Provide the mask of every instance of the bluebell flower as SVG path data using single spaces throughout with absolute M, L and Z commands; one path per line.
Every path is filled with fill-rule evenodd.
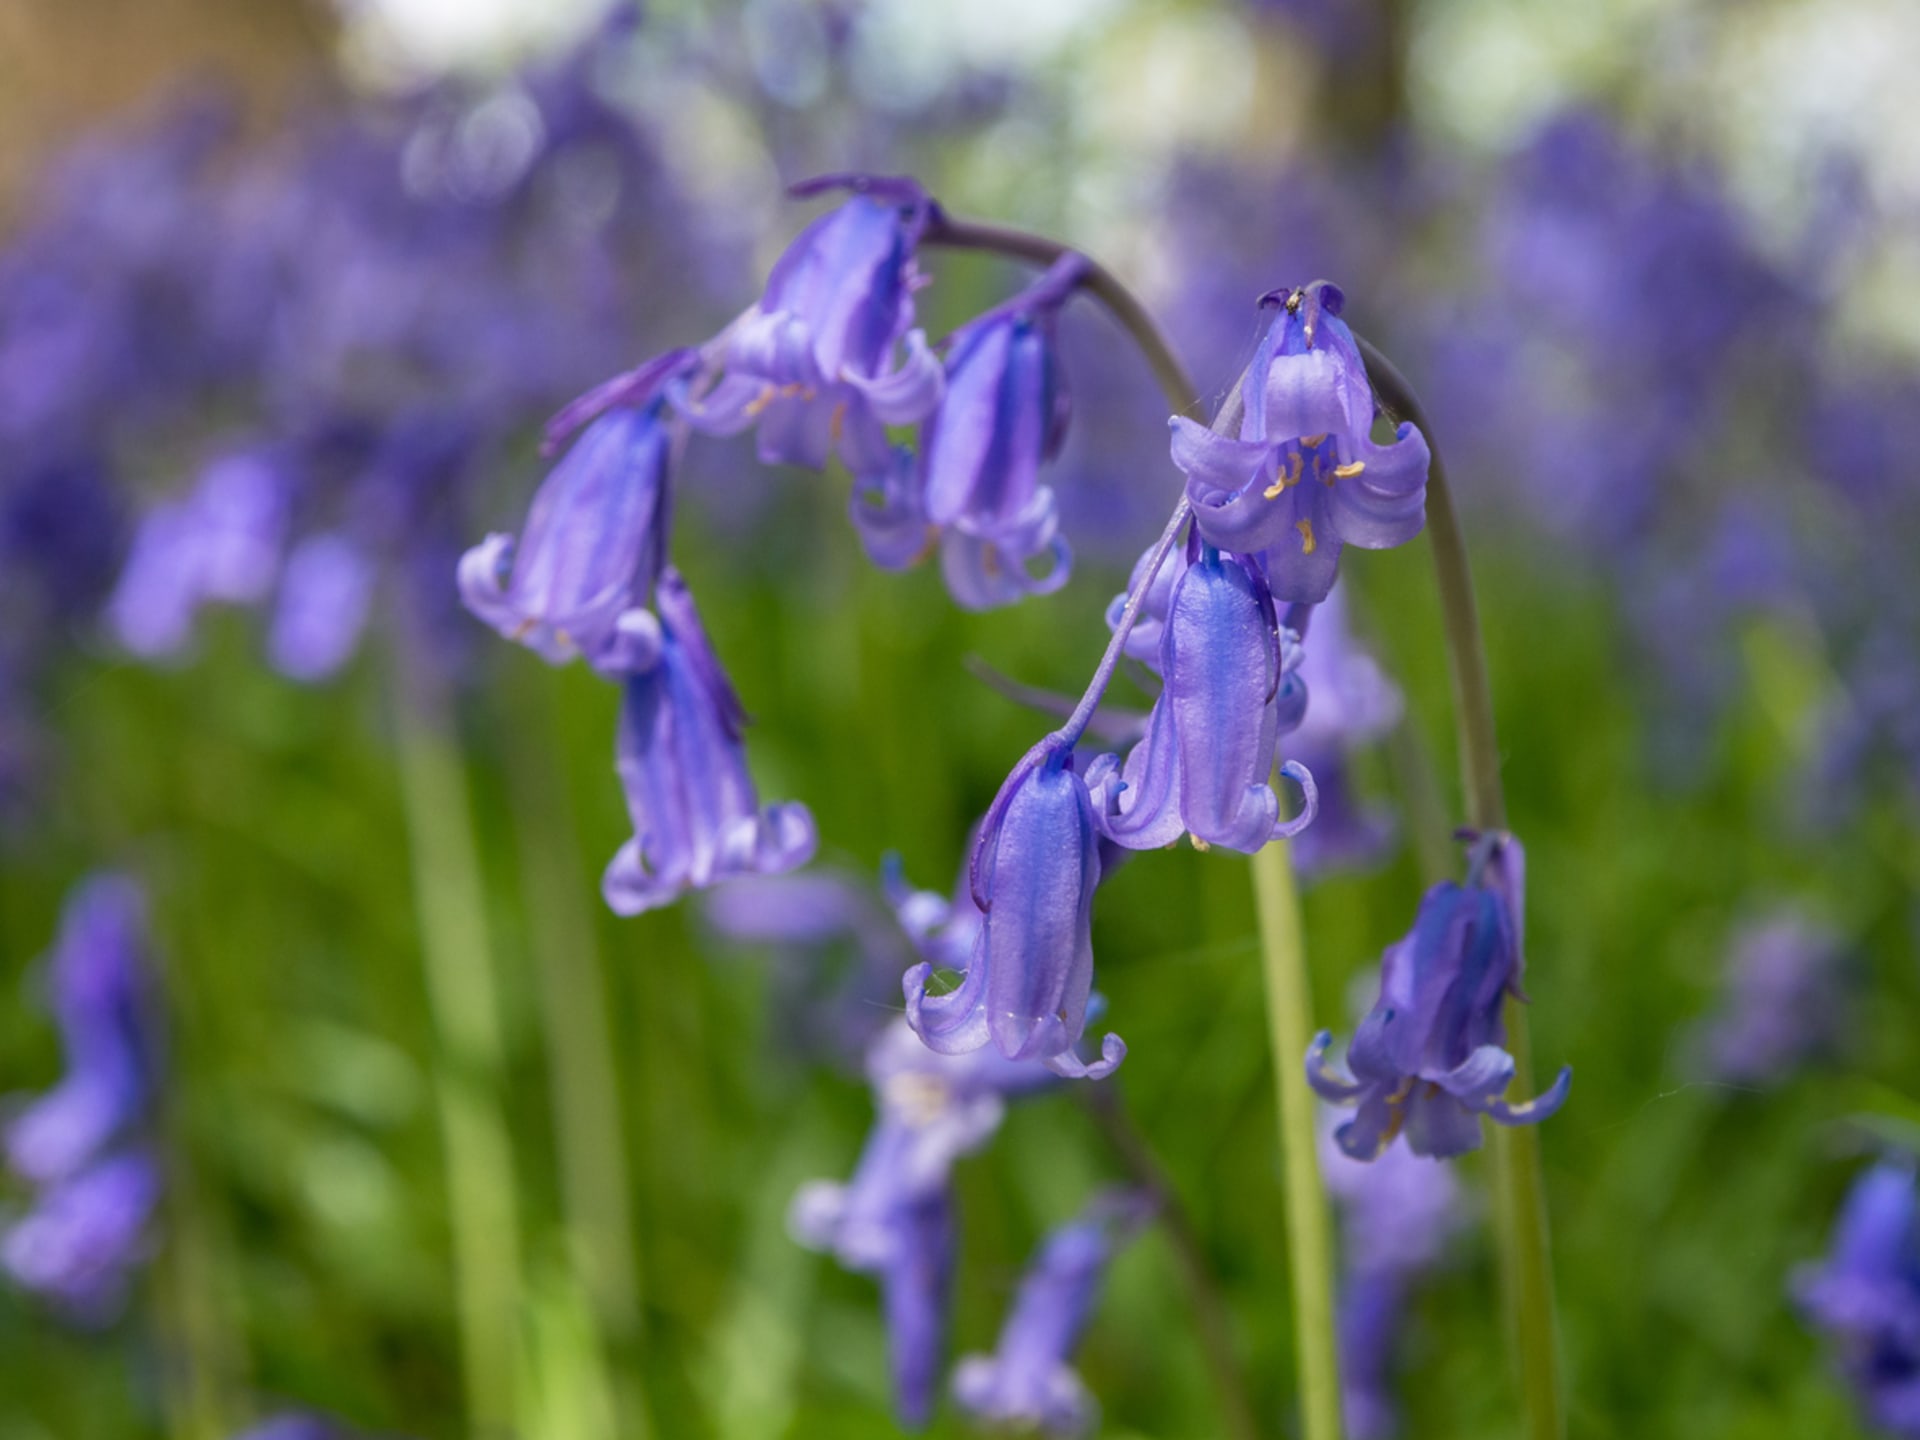
M 1335 285 L 1318 282 L 1286 297 L 1261 341 L 1243 383 L 1245 410 L 1238 439 L 1219 435 L 1182 416 L 1172 419 L 1174 461 L 1185 475 L 1199 533 L 1219 548 L 1245 555 L 1264 552 L 1273 595 L 1282 603 L 1318 603 L 1333 585 L 1341 547 L 1390 548 L 1414 538 L 1424 525 L 1427 442 L 1409 422 L 1400 425 L 1393 443 L 1377 446 L 1370 437 L 1376 410 L 1367 374 L 1351 333 L 1338 317 L 1343 297 Z
M 1271 783 L 1278 734 L 1298 724 L 1309 702 L 1297 675 L 1300 654 L 1294 633 L 1282 629 L 1259 570 L 1202 543 L 1197 558 L 1182 570 L 1169 596 L 1159 658 L 1165 688 L 1153 706 L 1145 737 L 1132 748 L 1123 766 L 1112 756 L 1097 758 L 1086 774 L 1101 835 L 1132 850 L 1164 847 L 1187 833 L 1202 847 L 1216 845 L 1251 853 L 1273 840 L 1297 833 L 1312 821 L 1315 805 L 1312 775 L 1291 761 L 1283 769 L 1303 787 L 1308 800 L 1299 817 L 1282 821 L 1280 799 Z
M 856 477 L 883 471 L 892 458 L 884 427 L 919 422 L 939 403 L 943 379 L 941 365 L 914 324 L 913 294 L 921 282 L 913 255 L 932 203 L 916 182 L 902 178 L 828 176 L 793 188 L 797 196 L 837 187 L 853 188 L 852 198 L 808 226 L 774 266 L 761 299 L 724 335 L 725 376 L 706 393 L 688 398 L 684 410 L 697 429 L 729 435 L 755 425 L 761 461 L 821 468 L 836 451 Z
M 348 1440 L 348 1432 L 327 1418 L 308 1412 L 287 1412 L 266 1419 L 235 1436 L 232 1440 Z
M 1347 1440 L 1390 1440 L 1399 1433 L 1399 1407 L 1393 1384 L 1393 1353 L 1405 1313 L 1409 1276 L 1391 1267 L 1344 1273 L 1339 1280 L 1335 1305 L 1335 1330 L 1339 1372 L 1341 1415 Z
M 909 1022 L 929 1047 L 953 1055 L 993 1045 L 1010 1060 L 1042 1059 L 1059 1074 L 1100 1079 L 1118 1065 L 1126 1051 L 1117 1034 L 1104 1037 L 1101 1059 L 1089 1066 L 1074 1053 L 1084 1030 L 1092 977 L 1091 902 L 1101 871 L 1092 803 L 1070 748 L 1043 742 L 1016 766 L 982 825 L 971 856 L 972 887 L 984 918 L 959 988 L 939 996 L 926 992 L 933 966 L 924 962 L 906 973 L 903 984 Z
M 364 548 L 339 532 L 325 532 L 305 537 L 290 551 L 283 571 L 269 635 L 269 659 L 276 670 L 292 679 L 307 683 L 324 681 L 339 672 L 355 655 L 372 606 L 377 570 Z
M 1835 1229 L 1831 1253 L 1823 1265 L 1805 1267 L 1793 1277 L 1793 1295 L 1806 1317 L 1833 1341 L 1841 1368 L 1873 1422 L 1896 1436 L 1920 1438 L 1920 1225 L 1920 1200 L 1911 1163 L 1883 1161 L 1861 1176 L 1848 1195 Z
M 145 908 L 137 887 L 123 876 L 103 875 L 88 879 L 68 899 L 46 976 L 49 1003 L 61 1031 L 67 1073 L 55 1087 L 22 1108 L 5 1128 L 5 1148 L 11 1169 L 32 1182 L 46 1184 L 68 1179 L 142 1124 L 151 1112 L 160 1078 L 159 1021 L 145 956 Z
M 466 553 L 459 565 L 460 593 L 469 610 L 508 638 L 517 640 L 556 665 L 581 655 L 598 664 L 615 637 L 621 616 L 646 603 L 665 560 L 674 440 L 662 401 L 610 408 L 592 419 L 536 493 L 519 546 L 508 534 L 494 534 Z
M 1053 491 L 1039 483 L 1039 467 L 1058 453 L 1070 414 L 1069 392 L 1055 346 L 1058 314 L 1089 269 L 1084 257 L 1068 253 L 1022 293 L 962 327 L 950 340 L 944 398 L 923 425 L 924 509 L 928 522 L 943 531 L 943 567 L 956 599 L 971 609 L 1054 590 L 1066 582 L 1071 554 L 1060 535 Z M 1030 573 L 1031 564 L 1044 554 L 1049 562 L 1040 574 Z
M 42 1188 L 25 1214 L 13 1220 L 0 1235 L 0 1263 L 17 1285 L 51 1301 L 76 1321 L 93 1324 L 109 1322 L 122 1306 L 130 1272 L 149 1256 L 151 1222 L 160 1194 L 160 1171 L 153 1157 L 141 1147 L 118 1150 Z
M 1335 1132 L 1340 1149 L 1358 1159 L 1374 1159 L 1402 1132 L 1414 1154 L 1445 1157 L 1479 1148 L 1481 1114 L 1508 1125 L 1543 1121 L 1563 1104 L 1572 1080 L 1569 1066 L 1539 1098 L 1515 1105 L 1502 1098 L 1516 1065 L 1504 1047 L 1503 1003 L 1509 994 L 1521 997 L 1524 852 L 1516 838 L 1492 834 L 1476 838 L 1468 884 L 1440 883 L 1423 896 L 1413 929 L 1383 956 L 1379 998 L 1357 1029 L 1346 1059 L 1351 1076 L 1335 1074 L 1325 1064 L 1332 1035 L 1322 1031 L 1307 1054 L 1307 1075 L 1314 1089 L 1329 1102 L 1358 1105 L 1358 1115 Z
M 1041 1062 L 1010 1062 L 988 1047 L 953 1057 L 929 1050 L 902 1020 L 879 1034 L 869 1051 L 867 1069 L 876 1100 L 877 1121 L 849 1183 L 811 1182 L 796 1194 L 788 1222 L 797 1241 L 832 1254 L 848 1269 L 880 1276 L 894 1373 L 896 1409 L 905 1423 L 924 1424 L 935 1398 L 945 1343 L 954 1242 L 950 1178 L 956 1160 L 981 1148 L 1000 1127 L 1007 1101 L 1055 1084 L 1055 1076 Z
M 1099 1408 L 1070 1363 L 1087 1324 L 1114 1250 L 1150 1217 L 1154 1205 L 1144 1194 L 1123 1191 L 1100 1194 L 1080 1217 L 1049 1234 L 1023 1280 L 993 1355 L 965 1356 L 956 1366 L 952 1389 L 956 1401 L 975 1419 L 998 1426 L 1033 1428 L 1063 1440 L 1092 1432 Z
M 810 860 L 818 837 L 806 807 L 791 803 L 762 808 L 745 762 L 743 731 L 748 718 L 701 625 L 691 594 L 676 571 L 667 567 L 655 587 L 659 621 L 646 611 L 630 611 L 613 638 L 613 649 L 626 669 L 616 760 L 636 834 L 614 856 L 602 879 L 605 899 L 618 914 L 631 915 L 672 902 L 682 893 L 734 875 L 782 873 Z
M 1778 1082 L 1807 1060 L 1833 1048 L 1841 1038 L 1846 1015 L 1841 943 L 1832 929 L 1789 907 L 1740 927 L 1727 954 L 1725 988 L 1720 1008 L 1699 1028 L 1696 1038 L 1706 1070 L 1716 1079 L 1746 1086 Z
M 204 603 L 254 604 L 267 598 L 278 574 L 288 524 L 293 477 L 284 457 L 264 451 L 246 451 L 224 456 L 208 466 L 187 500 L 160 504 L 143 519 L 108 606 L 108 622 L 122 645 L 145 659 L 175 654 L 190 641 L 194 619 Z

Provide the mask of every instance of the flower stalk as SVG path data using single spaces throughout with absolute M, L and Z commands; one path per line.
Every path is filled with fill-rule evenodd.
M 1285 1164 L 1289 1247 L 1296 1333 L 1295 1345 L 1306 1440 L 1338 1440 L 1341 1433 L 1338 1372 L 1333 1321 L 1332 1237 L 1318 1162 L 1313 1099 L 1299 1062 L 1310 1039 L 1308 990 L 1297 900 L 1285 841 L 1276 841 L 1252 856 L 1280 1113 L 1280 1141 Z M 1146 307 L 1106 268 L 1090 260 L 1078 284 L 1106 307 L 1140 347 L 1176 416 L 1190 410 L 1198 397 L 1194 384 Z M 952 218 L 936 207 L 920 239 L 923 245 L 987 251 L 1041 265 L 1054 265 L 1071 247 L 1024 231 Z M 1077 737 L 1090 718 L 1156 572 L 1191 507 L 1183 500 L 1171 519 L 1119 621 L 1095 681 L 1060 733 Z M 1236 433 L 1242 414 L 1243 386 L 1231 386 L 1212 428 L 1220 434 Z
M 1505 830 L 1506 818 L 1490 684 L 1467 553 L 1435 433 L 1412 388 L 1392 363 L 1363 337 L 1355 335 L 1380 405 L 1391 418 L 1413 420 L 1432 448 L 1427 491 L 1427 516 L 1458 728 L 1459 759 L 1469 826 L 1484 833 Z M 1561 1440 L 1565 1426 L 1546 1203 L 1537 1132 L 1532 1128 L 1495 1126 L 1493 1139 L 1496 1180 L 1497 1239 L 1510 1340 L 1518 1371 L 1527 1440 Z M 1516 1093 L 1533 1093 L 1526 1007 L 1509 998 L 1505 1006 L 1506 1045 L 1515 1062 L 1512 1084 Z

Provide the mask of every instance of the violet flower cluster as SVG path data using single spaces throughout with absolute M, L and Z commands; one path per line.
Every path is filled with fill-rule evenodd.
M 1382 961 L 1379 998 L 1358 1027 L 1346 1054 L 1346 1074 L 1327 1066 L 1332 1034 L 1322 1031 L 1306 1058 L 1308 1081 L 1324 1100 L 1358 1109 L 1335 1133 L 1339 1149 L 1357 1159 L 1375 1159 L 1403 1132 L 1414 1155 L 1448 1158 L 1480 1147 L 1482 1115 L 1506 1125 L 1540 1122 L 1560 1108 L 1571 1086 L 1571 1067 L 1564 1067 L 1551 1087 L 1537 1098 L 1517 1103 L 1504 1098 L 1516 1064 L 1505 1048 L 1504 1005 L 1509 997 L 1522 1000 L 1524 853 L 1517 839 L 1507 834 L 1471 835 L 1469 874 L 1465 886 L 1443 881 L 1426 892 L 1410 933 L 1386 951 Z
M 1849 1009 L 1841 943 L 1833 929 L 1790 907 L 1743 925 L 1734 935 L 1726 959 L 1726 977 L 1720 1007 L 1699 1025 L 1694 1037 L 1700 1065 L 1715 1079 L 1736 1085 L 1764 1085 L 1782 1080 L 1807 1061 L 1834 1051 L 1844 1036 Z
M 1808 1321 L 1829 1338 L 1839 1365 L 1872 1423 L 1897 1437 L 1920 1437 L 1920 1198 L 1911 1161 L 1884 1160 L 1860 1176 L 1848 1195 L 1834 1230 L 1831 1252 L 1823 1264 L 1804 1267 L 1793 1279 L 1793 1296 Z
M 100 1324 L 115 1318 L 132 1274 L 147 1254 L 151 1221 L 161 1193 L 161 1169 L 152 1139 L 161 1065 L 159 1022 L 145 951 L 145 906 L 137 887 L 125 877 L 100 874 L 82 883 L 66 901 L 59 936 L 44 969 L 48 1001 L 60 1030 L 68 1068 L 60 1083 L 18 1109 L 3 1133 L 8 1169 L 33 1192 L 29 1205 L 0 1226 L 0 1264 L 14 1283 L 41 1296 L 81 1323 Z

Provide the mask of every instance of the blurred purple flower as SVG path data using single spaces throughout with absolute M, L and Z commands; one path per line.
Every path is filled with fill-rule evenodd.
M 1920 1437 L 1920 1233 L 1915 1226 L 1920 1204 L 1911 1163 L 1882 1161 L 1855 1181 L 1836 1224 L 1831 1252 L 1824 1264 L 1802 1267 L 1793 1278 L 1791 1289 L 1801 1312 L 1833 1342 L 1840 1367 L 1873 1423 L 1900 1437 Z
M 1154 1202 L 1139 1192 L 1109 1191 L 1098 1195 L 1079 1218 L 1055 1230 L 1046 1239 L 1022 1281 L 994 1354 L 964 1356 L 956 1366 L 952 1387 L 956 1402 L 976 1420 L 999 1427 L 1036 1429 L 1056 1438 L 1089 1435 L 1097 1422 L 1098 1406 L 1069 1363 L 1085 1329 L 1114 1251 L 1152 1216 Z
M 1516 1105 L 1501 1098 L 1514 1072 L 1514 1059 L 1501 1047 L 1505 1035 L 1502 1007 L 1508 993 L 1519 997 L 1523 950 L 1523 851 L 1513 836 L 1491 834 L 1474 838 L 1468 883 L 1435 885 L 1423 898 L 1411 933 L 1388 949 L 1382 961 L 1380 997 L 1358 1028 L 1346 1056 L 1351 1078 L 1328 1071 L 1325 1061 L 1332 1035 L 1322 1031 L 1306 1059 L 1309 1082 L 1325 1100 L 1358 1107 L 1358 1115 L 1335 1132 L 1340 1148 L 1358 1160 L 1373 1160 L 1403 1131 L 1414 1154 L 1445 1157 L 1479 1148 L 1481 1114 L 1504 1124 L 1538 1123 L 1564 1103 L 1572 1077 L 1568 1066 L 1541 1097 Z
M 1303 290 L 1267 298 L 1280 302 L 1243 381 L 1245 409 L 1238 440 L 1220 435 L 1184 417 L 1173 417 L 1173 459 L 1185 474 L 1199 532 L 1212 544 L 1243 555 L 1264 552 L 1273 596 L 1283 603 L 1319 603 L 1332 587 L 1343 544 L 1385 549 L 1411 540 L 1422 529 L 1428 456 L 1426 441 L 1410 423 L 1401 424 L 1391 445 L 1379 446 L 1370 439 L 1375 409 L 1370 383 L 1352 335 L 1338 317 L 1343 298 L 1337 286 L 1319 281 Z
M 1008 1101 L 1057 1083 L 1054 1074 L 1038 1061 L 1008 1061 L 988 1047 L 955 1057 L 928 1050 L 904 1021 L 896 1021 L 877 1037 L 868 1054 L 868 1076 L 876 1098 L 877 1120 L 850 1182 L 811 1181 L 795 1195 L 789 1225 L 800 1244 L 831 1253 L 850 1270 L 881 1276 L 894 1375 L 896 1408 L 904 1423 L 918 1427 L 928 1418 L 936 1394 L 945 1338 L 954 1247 L 950 1178 L 954 1161 L 981 1148 L 999 1128 Z
M 1159 659 L 1165 686 L 1152 711 L 1147 732 L 1121 764 L 1113 755 L 1097 758 L 1086 773 L 1096 821 L 1102 836 L 1130 849 L 1162 848 L 1188 832 L 1200 847 L 1216 845 L 1249 853 L 1310 825 L 1316 807 L 1312 776 L 1293 761 L 1282 768 L 1305 791 L 1306 803 L 1298 817 L 1282 821 L 1280 798 L 1270 782 L 1278 736 L 1298 724 L 1309 699 L 1296 674 L 1300 653 L 1294 632 L 1282 629 L 1264 579 L 1257 569 L 1201 543 L 1198 557 L 1180 573 L 1169 597 Z
M 292 479 L 285 457 L 263 451 L 234 453 L 211 463 L 187 500 L 158 505 L 143 519 L 108 609 L 108 619 L 120 643 L 148 660 L 176 653 L 189 642 L 195 615 L 204 603 L 254 604 L 266 599 L 278 574 L 288 526 Z
M 927 994 L 932 964 L 914 966 L 903 979 L 909 1023 L 931 1048 L 957 1055 L 992 1044 L 1010 1060 L 1042 1059 L 1060 1075 L 1101 1079 L 1123 1059 L 1125 1047 L 1116 1034 L 1105 1036 L 1101 1059 L 1088 1066 L 1075 1053 L 1084 1028 L 1092 978 L 1091 901 L 1100 873 L 1097 832 L 1087 786 L 1075 771 L 1072 750 L 1043 742 L 1016 766 L 982 825 L 970 860 L 973 892 L 985 917 L 959 988 L 941 995 Z
M 289 678 L 308 683 L 322 682 L 339 672 L 355 655 L 372 605 L 376 574 L 373 561 L 361 547 L 344 535 L 330 532 L 312 535 L 300 541 L 289 554 L 282 578 L 269 638 L 269 657 L 274 667 Z
M 105 1324 L 115 1317 L 123 1303 L 130 1273 L 149 1253 L 148 1226 L 158 1202 L 161 1181 L 158 1166 L 148 1153 L 138 1148 L 117 1151 L 41 1188 L 31 1208 L 0 1232 L 0 1262 L 18 1285 L 53 1302 L 80 1324 Z
M 68 899 L 46 975 L 49 1002 L 61 1032 L 67 1073 L 56 1086 L 20 1110 L 5 1128 L 8 1163 L 22 1178 L 44 1185 L 68 1179 L 138 1126 L 149 1113 L 160 1078 L 159 1021 L 145 956 L 145 907 L 137 886 L 125 877 L 101 874 L 82 883 Z
M 1804 1061 L 1832 1048 L 1840 1039 L 1845 1019 L 1839 936 L 1793 909 L 1784 909 L 1765 919 L 1749 923 L 1738 930 L 1727 953 L 1725 989 L 1720 1009 L 1700 1026 L 1697 1037 L 1704 1063 L 1713 1077 L 1726 1083 L 1756 1085 L 1778 1082 Z
M 747 717 L 701 625 L 692 595 L 671 566 L 660 575 L 656 593 L 659 621 L 642 609 L 627 612 L 608 650 L 627 671 L 616 761 L 635 831 L 606 869 L 602 892 L 615 913 L 631 915 L 672 902 L 684 893 L 742 873 L 782 873 L 810 860 L 817 843 L 813 819 L 803 806 L 790 803 L 761 808 L 745 762 L 743 732 Z
M 235 1436 L 232 1440 L 348 1440 L 348 1432 L 327 1418 L 310 1412 L 289 1412 L 271 1417 Z
M 1344 590 L 1337 584 L 1324 602 L 1313 608 L 1297 674 L 1309 697 L 1304 720 L 1288 741 L 1293 757 L 1313 775 L 1319 795 L 1316 819 L 1294 842 L 1293 859 L 1304 880 L 1335 869 L 1365 868 L 1385 856 L 1396 832 L 1392 811 L 1367 806 L 1352 793 L 1351 774 L 1353 752 L 1386 736 L 1398 723 L 1404 707 L 1400 691 L 1372 656 L 1359 646 L 1347 621 Z

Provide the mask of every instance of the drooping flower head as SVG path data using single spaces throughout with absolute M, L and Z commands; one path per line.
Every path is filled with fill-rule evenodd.
M 1279 305 L 1242 382 L 1244 411 L 1238 439 L 1220 435 L 1184 417 L 1173 417 L 1173 459 L 1185 475 L 1199 533 L 1219 548 L 1246 555 L 1264 552 L 1273 594 L 1282 603 L 1316 603 L 1325 598 L 1334 581 L 1343 544 L 1386 549 L 1411 540 L 1422 529 L 1428 456 L 1427 442 L 1410 423 L 1401 423 L 1393 443 L 1378 446 L 1370 437 L 1376 410 L 1367 372 L 1351 333 L 1338 316 L 1344 298 L 1337 287 L 1324 281 L 1287 293 L 1275 292 L 1264 300 Z
M 933 966 L 926 962 L 910 970 L 903 980 L 909 1023 L 930 1048 L 958 1055 L 992 1043 L 1009 1060 L 1043 1060 L 1059 1074 L 1100 1079 L 1118 1065 L 1126 1050 L 1116 1034 L 1105 1036 L 1100 1060 L 1089 1066 L 1074 1053 L 1084 1029 L 1092 978 L 1091 901 L 1100 873 L 1097 831 L 1087 786 L 1075 769 L 1072 748 L 1050 740 L 1035 747 L 1014 769 L 981 827 L 971 859 L 972 889 L 984 918 L 960 986 L 944 995 L 926 993 Z
M 761 461 L 821 468 L 835 451 L 857 477 L 883 471 L 891 458 L 884 426 L 921 421 L 939 400 L 943 372 L 914 321 L 913 293 L 921 283 L 913 253 L 933 204 L 917 183 L 906 177 L 825 176 L 792 188 L 797 197 L 850 187 L 853 197 L 806 228 L 774 266 L 760 301 L 727 331 L 724 349 L 725 378 L 684 406 L 695 427 L 711 434 L 732 434 L 756 425 Z
M 878 1036 L 868 1053 L 868 1074 L 876 1099 L 877 1121 L 850 1182 L 811 1182 L 794 1197 L 789 1226 L 799 1243 L 831 1253 L 848 1269 L 881 1276 L 895 1383 L 896 1407 L 905 1423 L 921 1425 L 930 1413 L 943 1360 L 954 1245 L 950 1179 L 955 1160 L 982 1147 L 999 1128 L 1007 1100 L 1035 1092 L 1057 1081 L 1040 1061 L 1009 1062 L 989 1046 L 961 1055 L 943 1055 L 928 1049 L 902 1020 Z
M 1911 1162 L 1883 1161 L 1860 1177 L 1848 1196 L 1835 1229 L 1831 1254 L 1823 1265 L 1805 1267 L 1793 1277 L 1793 1295 L 1804 1314 L 1834 1342 L 1840 1366 L 1873 1422 L 1896 1436 L 1920 1437 L 1920 1212 L 1920 1199 Z
M 45 1184 L 69 1178 L 140 1123 L 153 1104 L 160 1068 L 158 1019 L 145 957 L 145 907 L 136 885 L 122 876 L 100 875 L 85 881 L 67 901 L 56 946 L 46 969 L 49 1000 L 61 1032 L 67 1067 L 61 1082 L 20 1111 L 4 1132 L 10 1167 L 29 1181 Z
M 625 387 L 618 403 L 597 409 L 535 495 L 519 544 L 508 534 L 494 533 L 466 553 L 459 565 L 459 591 L 468 609 L 509 639 L 520 641 L 556 665 L 580 656 L 602 663 L 624 614 L 646 604 L 667 557 L 671 472 L 675 442 L 667 404 L 656 392 L 680 377 L 692 361 L 687 352 L 675 352 L 635 372 L 614 382 Z
M 1065 1440 L 1090 1433 L 1098 1416 L 1097 1404 L 1069 1363 L 1088 1321 L 1115 1248 L 1145 1223 L 1155 1209 L 1151 1200 L 1139 1192 L 1111 1191 L 1098 1195 L 1081 1216 L 1048 1236 L 1024 1277 L 994 1354 L 965 1356 L 956 1367 L 952 1389 L 957 1403 L 977 1420 L 1005 1427 L 1028 1427 Z
M 801 804 L 787 803 L 762 808 L 746 765 L 743 737 L 747 716 L 703 629 L 691 594 L 676 571 L 668 566 L 656 585 L 657 623 L 648 611 L 629 611 L 615 632 L 614 648 L 626 673 L 616 761 L 635 832 L 608 866 L 603 881 L 604 897 L 615 912 L 629 916 L 671 902 L 684 892 L 744 873 L 777 874 L 803 865 L 813 855 L 817 836 L 811 815 Z
M 1325 1062 L 1332 1035 L 1322 1031 L 1307 1054 L 1308 1079 L 1327 1101 L 1358 1106 L 1358 1114 L 1335 1132 L 1341 1150 L 1358 1159 L 1374 1159 L 1401 1132 L 1416 1155 L 1450 1157 L 1479 1147 L 1481 1114 L 1508 1125 L 1541 1121 L 1561 1107 L 1571 1084 L 1570 1066 L 1541 1097 L 1516 1105 L 1502 1098 L 1516 1064 L 1504 1047 L 1503 1005 L 1509 993 L 1519 999 L 1523 949 L 1523 851 L 1512 835 L 1474 836 L 1468 883 L 1442 882 L 1423 897 L 1412 931 L 1384 953 L 1379 998 L 1357 1029 L 1346 1058 L 1351 1077 L 1331 1073 Z
M 1162 633 L 1159 666 L 1165 685 L 1153 708 L 1146 736 L 1133 747 L 1123 767 L 1106 755 L 1089 768 L 1088 781 L 1101 834 L 1130 849 L 1161 848 L 1190 833 L 1201 846 L 1219 845 L 1249 853 L 1305 827 L 1314 816 L 1312 775 L 1294 763 L 1284 768 L 1305 790 L 1308 804 L 1298 818 L 1281 820 L 1281 800 L 1271 784 L 1278 735 L 1297 725 L 1309 701 L 1297 675 L 1300 653 L 1294 633 L 1281 628 L 1260 570 L 1203 543 L 1172 586 Z
M 944 398 L 922 427 L 926 519 L 944 532 L 943 564 L 950 587 L 962 604 L 976 609 L 1003 597 L 1050 592 L 1066 582 L 1071 556 L 1058 528 L 1053 491 L 1039 482 L 1038 469 L 1060 451 L 1071 408 L 1065 373 L 1057 353 L 1057 316 L 1090 268 L 1084 257 L 1070 253 L 1054 263 L 1031 287 L 955 332 L 948 349 Z M 1051 566 L 1040 576 L 1028 574 L 1029 561 L 1050 552 Z

